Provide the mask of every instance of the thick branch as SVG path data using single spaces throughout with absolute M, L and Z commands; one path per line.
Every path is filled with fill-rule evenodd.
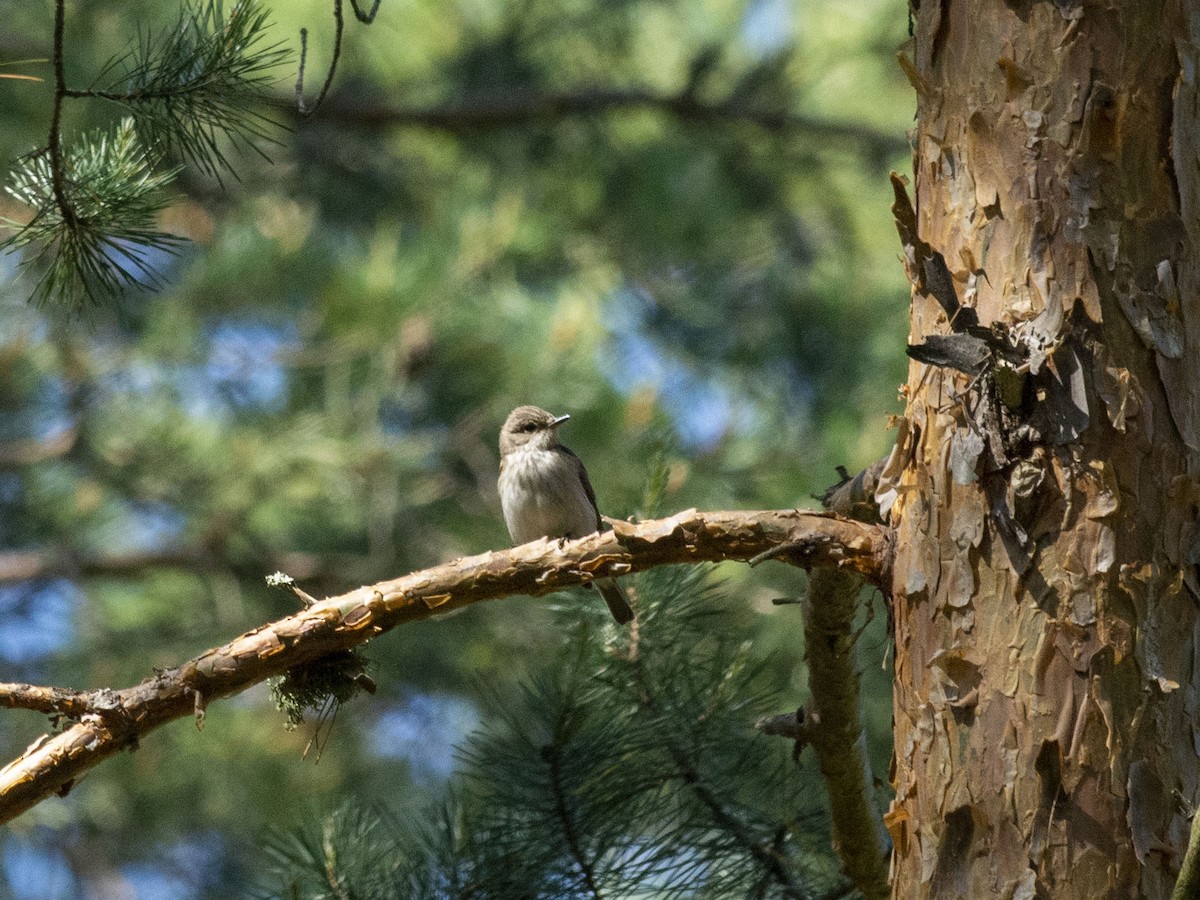
M 1186 900 L 1200 895 L 1200 814 L 1193 813 L 1189 840 L 1179 875 L 1171 896 L 1171 900 Z
M 853 574 L 823 569 L 811 572 L 809 597 L 805 607 L 805 634 L 812 702 L 810 709 L 816 722 L 804 730 L 816 754 L 829 792 L 834 842 L 847 876 L 868 899 L 889 897 L 885 844 L 882 821 L 871 800 L 872 782 L 861 717 L 854 625 L 861 580 Z
M 78 437 L 78 428 L 73 426 L 62 430 L 49 437 L 41 439 L 21 439 L 0 443 L 0 467 L 14 467 L 28 465 L 65 456 L 74 446 Z
M 857 144 L 870 150 L 875 156 L 892 156 L 909 149 L 903 136 L 866 127 L 855 123 L 834 121 L 791 112 L 759 109 L 736 102 L 706 102 L 688 93 L 665 94 L 644 89 L 616 89 L 597 88 L 554 92 L 512 92 L 439 106 L 413 107 L 345 103 L 325 106 L 318 120 L 375 128 L 390 126 L 424 127 L 455 132 L 520 126 L 539 121 L 635 109 L 659 110 L 684 121 L 706 124 L 725 122 L 747 123 L 773 133 L 791 132 L 811 134 L 814 138 Z
M 198 549 L 180 548 L 157 551 L 145 551 L 97 556 L 84 556 L 69 550 L 56 551 L 40 550 L 12 550 L 0 552 L 0 583 L 46 578 L 99 576 L 122 577 L 140 574 L 154 568 L 173 567 L 207 571 L 213 569 L 211 555 L 206 556 Z
M 540 540 L 510 550 L 480 554 L 323 600 L 293 615 L 255 629 L 180 666 L 157 674 L 139 685 L 105 694 L 116 701 L 113 709 L 74 724 L 61 733 L 42 738 L 0 771 L 0 822 L 10 820 L 69 783 L 102 760 L 135 743 L 162 724 L 203 709 L 210 700 L 234 694 L 290 668 L 357 645 L 393 627 L 483 601 L 515 594 L 541 595 L 607 576 L 620 576 L 666 564 L 748 559 L 785 547 L 780 557 L 796 565 L 841 567 L 881 585 L 889 584 L 891 545 L 888 530 L 824 514 L 792 510 L 700 513 L 691 509 L 669 518 L 636 524 L 617 522 L 613 530 L 568 542 Z
M 259 577 L 264 567 L 284 570 L 298 580 L 345 584 L 355 571 L 378 566 L 372 558 L 348 553 L 320 555 L 298 552 L 281 552 L 262 561 L 252 572 L 248 563 L 232 563 L 223 556 L 219 547 L 186 545 L 152 550 L 93 555 L 70 548 L 44 550 L 18 550 L 0 551 L 0 584 L 50 578 L 135 577 L 156 569 L 182 569 L 201 575 L 227 571 L 239 577 Z

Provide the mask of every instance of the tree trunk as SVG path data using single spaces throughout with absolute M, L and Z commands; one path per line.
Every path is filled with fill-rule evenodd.
M 913 0 L 916 38 L 901 60 L 919 96 L 914 158 L 915 233 L 906 238 L 913 293 L 910 343 L 951 335 L 917 350 L 910 370 L 907 432 L 885 485 L 899 534 L 894 583 L 896 644 L 894 805 L 886 820 L 895 841 L 894 888 L 897 897 L 1159 897 L 1169 894 L 1186 847 L 1191 812 L 1200 802 L 1200 698 L 1197 584 L 1200 447 L 1200 240 L 1197 76 L 1200 0 L 1053 0 Z M 936 253 L 943 254 L 961 310 L 938 300 Z M 902 189 L 897 218 L 905 235 Z

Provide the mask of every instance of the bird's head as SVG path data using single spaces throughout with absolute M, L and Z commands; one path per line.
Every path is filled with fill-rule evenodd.
M 540 407 L 526 405 L 518 407 L 509 414 L 500 432 L 499 445 L 501 457 L 528 446 L 537 449 L 551 449 L 558 446 L 557 427 L 571 417 L 567 415 L 555 416 Z

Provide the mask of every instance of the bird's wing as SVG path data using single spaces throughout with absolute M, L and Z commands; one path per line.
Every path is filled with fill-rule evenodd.
M 560 445 L 560 449 L 568 456 L 574 466 L 595 515 L 595 528 L 598 532 L 603 527 L 594 490 L 591 484 L 585 467 L 582 461 L 575 453 L 565 446 Z

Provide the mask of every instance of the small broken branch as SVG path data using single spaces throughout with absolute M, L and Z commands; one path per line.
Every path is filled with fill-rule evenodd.
M 785 737 L 793 740 L 793 760 L 798 762 L 804 749 L 809 743 L 809 732 L 811 728 L 819 726 L 819 722 L 811 721 L 804 707 L 800 707 L 793 713 L 771 716 L 760 718 L 755 724 L 756 729 L 767 735 Z
M 358 645 L 391 628 L 484 601 L 516 594 L 539 596 L 604 577 L 623 576 L 661 565 L 748 559 L 778 546 L 803 544 L 807 549 L 803 559 L 787 553 L 789 562 L 845 569 L 885 589 L 890 582 L 891 531 L 824 513 L 793 510 L 701 513 L 690 509 L 666 519 L 637 523 L 617 522 L 613 530 L 571 541 L 539 540 L 513 549 L 468 557 L 322 600 L 292 615 L 254 629 L 175 668 L 159 672 L 139 685 L 105 693 L 105 707 L 120 715 L 88 716 L 57 734 L 45 735 L 0 771 L 0 822 L 8 821 L 37 804 L 103 760 L 130 746 L 166 722 L 196 714 L 198 695 L 205 704 L 239 692 L 294 667 Z
M 39 686 L 22 683 L 0 683 L 0 707 L 32 710 L 52 715 L 59 715 L 75 719 L 95 710 L 94 704 L 90 693 L 71 689 L 46 686 Z
M 842 466 L 837 467 L 840 478 L 838 483 L 827 488 L 820 500 L 826 510 L 860 521 L 879 524 L 882 520 L 875 494 L 884 470 L 890 458 L 889 453 L 852 477 Z
M 756 729 L 767 735 L 787 737 L 795 741 L 807 743 L 809 726 L 804 708 L 800 707 L 796 712 L 760 718 L 755 724 Z

